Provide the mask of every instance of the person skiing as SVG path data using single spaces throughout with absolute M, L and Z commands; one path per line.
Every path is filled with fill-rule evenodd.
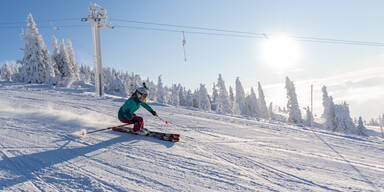
M 143 117 L 138 116 L 134 113 L 138 110 L 140 106 L 142 106 L 153 115 L 157 117 L 157 113 L 146 103 L 146 98 L 148 95 L 148 90 L 145 85 L 145 82 L 142 87 L 137 88 L 133 94 L 131 96 L 120 108 L 118 114 L 118 118 L 122 123 L 133 124 L 134 124 L 133 131 L 141 135 L 146 135 L 148 131 L 148 130 L 144 128 L 144 124 Z

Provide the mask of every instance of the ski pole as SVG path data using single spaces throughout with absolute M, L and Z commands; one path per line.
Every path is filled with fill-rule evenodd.
M 178 127 L 183 127 L 179 125 L 172 122 L 170 122 L 167 120 L 162 119 L 162 118 L 157 115 L 156 116 L 157 118 L 162 121 L 166 124 L 170 124 L 175 126 Z
M 127 124 L 122 124 L 122 125 L 110 127 L 96 130 L 88 132 L 84 129 L 82 130 L 81 135 L 83 137 L 84 137 L 88 134 L 94 133 L 97 132 L 106 130 L 111 129 L 117 127 L 122 127 L 126 125 L 129 125 Z
M 168 121 L 163 119 L 156 114 L 156 117 L 160 120 L 164 122 L 166 124 L 168 124 Z

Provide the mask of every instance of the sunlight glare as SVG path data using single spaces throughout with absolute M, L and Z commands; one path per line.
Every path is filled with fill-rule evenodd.
M 280 70 L 288 69 L 294 67 L 299 62 L 300 58 L 300 52 L 299 47 L 297 42 L 287 36 L 280 35 L 278 36 L 272 36 L 267 38 L 263 41 L 261 49 L 262 53 L 263 61 L 265 61 L 267 65 L 273 68 Z

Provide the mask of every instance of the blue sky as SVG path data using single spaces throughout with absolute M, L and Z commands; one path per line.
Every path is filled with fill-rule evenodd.
M 384 42 L 384 26 L 380 21 L 384 16 L 384 1 L 333 0 L 315 1 L 293 0 L 289 1 L 277 0 L 195 0 L 191 1 L 181 0 L 97 0 L 96 2 L 105 8 L 115 29 L 103 29 L 101 33 L 103 65 L 136 73 L 157 81 L 158 75 L 162 75 L 165 84 L 181 83 L 189 88 L 198 88 L 200 83 L 207 84 L 209 90 L 221 72 L 227 85 L 234 86 L 236 77 L 239 76 L 245 88 L 256 87 L 258 80 L 264 85 L 267 99 L 279 105 L 285 105 L 284 78 L 288 76 L 297 83 L 298 92 L 304 94 L 299 96 L 300 106 L 308 106 L 308 85 L 315 83 L 315 90 L 319 91 L 322 84 L 329 85 L 329 90 L 336 100 L 345 100 L 351 104 L 351 114 L 373 117 L 379 114 L 384 105 L 380 98 L 384 95 L 380 84 L 384 77 L 379 73 L 383 65 L 384 47 L 318 43 L 295 41 L 300 53 L 300 59 L 287 68 L 283 63 L 271 66 L 263 59 L 262 50 L 263 39 L 208 35 L 185 33 L 186 43 L 187 63 L 183 60 L 182 33 L 124 28 L 119 26 L 147 27 L 193 31 L 197 30 L 164 27 L 122 22 L 117 19 L 120 19 L 231 30 L 264 33 L 271 37 L 281 34 L 288 36 L 315 37 L 361 41 Z M 20 32 L 28 13 L 32 13 L 47 46 L 51 50 L 51 35 L 71 40 L 76 54 L 77 62 L 92 65 L 92 45 L 90 24 L 80 22 L 80 18 L 88 16 L 89 1 L 81 0 L 54 1 L 42 0 L 20 0 L 16 1 L 2 0 L 0 4 L 4 8 L 0 15 L 0 40 L 1 44 L 0 61 L 22 59 L 23 53 L 20 49 L 23 45 L 19 37 Z M 352 87 L 360 82 L 377 97 L 357 97 L 361 91 Z M 335 81 L 335 77 L 348 73 L 356 75 Z M 368 70 L 372 71 L 371 76 L 363 78 L 358 76 Z M 363 107 L 368 103 L 376 103 L 373 109 Z M 317 99 L 318 113 L 320 113 L 321 101 Z M 59 30 L 54 30 L 51 24 L 61 26 Z M 354 97 L 348 97 L 344 94 L 349 91 Z

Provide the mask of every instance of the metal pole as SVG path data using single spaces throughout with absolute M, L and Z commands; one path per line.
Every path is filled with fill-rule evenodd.
M 97 33 L 98 29 L 97 25 L 98 25 L 96 21 L 92 20 L 92 32 L 93 50 L 93 57 L 94 65 L 95 71 L 94 69 L 95 75 L 95 91 L 98 96 L 102 96 L 100 94 L 100 89 L 99 70 L 98 59 L 97 38 Z
M 313 84 L 311 84 L 311 116 L 312 114 L 311 121 L 311 130 L 313 127 L 313 116 L 314 118 L 313 111 Z
M 98 80 L 99 88 L 98 91 L 97 89 L 99 97 L 104 96 L 104 80 L 103 76 L 102 59 L 101 51 L 100 38 L 100 29 L 97 23 L 96 32 L 95 30 L 96 34 L 96 48 L 97 56 L 96 54 L 98 72 L 97 74 L 98 76 Z
M 86 22 L 91 22 L 92 26 L 92 32 L 93 50 L 94 56 L 93 61 L 94 59 L 95 73 L 95 90 L 96 94 L 100 97 L 104 95 L 104 80 L 103 76 L 102 59 L 100 39 L 100 28 L 107 27 L 113 29 L 113 25 L 112 27 L 107 21 L 106 13 L 107 13 L 105 9 L 93 2 L 91 2 L 90 13 L 90 15 L 86 18 L 82 18 L 81 21 Z

